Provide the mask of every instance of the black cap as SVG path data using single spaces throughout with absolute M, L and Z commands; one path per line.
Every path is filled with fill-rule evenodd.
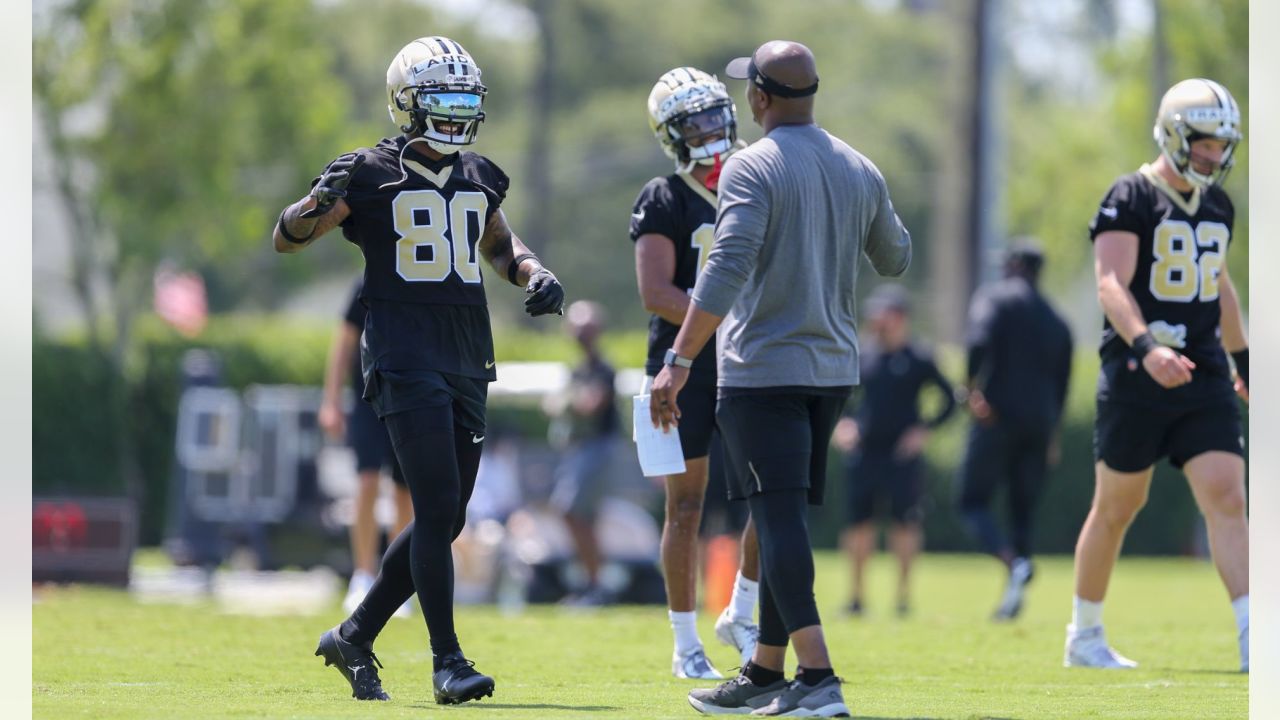
M 786 98 L 795 98 L 811 96 L 817 92 L 819 84 L 817 80 L 809 87 L 797 89 L 774 80 L 763 73 L 754 65 L 753 56 L 746 56 L 733 59 L 725 67 L 726 76 L 736 79 L 748 80 L 768 94 Z

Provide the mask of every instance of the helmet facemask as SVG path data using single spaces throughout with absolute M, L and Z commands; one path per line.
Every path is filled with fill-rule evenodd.
M 401 131 L 411 136 L 424 138 L 429 147 L 443 154 L 457 153 L 461 147 L 475 143 L 480 123 L 484 121 L 483 100 L 488 88 L 477 83 L 460 89 L 431 85 L 408 86 L 394 97 L 399 109 L 407 113 L 410 119 L 409 124 L 400 126 Z
M 662 126 L 662 131 L 666 132 L 680 162 L 685 163 L 712 164 L 717 155 L 727 155 L 737 140 L 736 124 L 731 103 L 727 100 L 713 102 L 704 108 L 689 112 L 682 112 L 672 116 Z

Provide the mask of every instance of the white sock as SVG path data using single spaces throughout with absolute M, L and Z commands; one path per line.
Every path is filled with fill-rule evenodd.
M 1233 601 L 1232 602 L 1232 607 L 1235 614 L 1238 632 L 1242 632 L 1249 626 L 1249 595 L 1245 594 Z
M 677 653 L 682 655 L 700 646 L 701 642 L 697 633 L 695 611 L 681 612 L 669 610 L 668 614 L 675 638 L 675 649 Z
M 732 616 L 739 621 L 751 623 L 758 600 L 759 582 L 744 577 L 740 570 L 736 576 L 731 598 Z
M 1087 601 L 1075 595 L 1073 602 L 1072 624 L 1077 632 L 1083 630 L 1101 626 L 1103 603 Z

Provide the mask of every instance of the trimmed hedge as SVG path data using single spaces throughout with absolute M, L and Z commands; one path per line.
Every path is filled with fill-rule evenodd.
M 114 383 L 108 364 L 76 338 L 53 341 L 36 336 L 33 345 L 33 494 L 122 494 L 125 490 L 116 446 L 122 435 L 137 448 L 142 498 L 142 543 L 155 544 L 162 540 L 174 459 L 173 447 L 182 355 L 191 348 L 211 348 L 221 356 L 225 383 L 240 390 L 251 384 L 320 384 L 333 326 L 283 321 L 275 317 L 215 316 L 197 342 L 178 335 L 154 318 L 141 322 L 123 383 Z M 1090 503 L 1093 485 L 1092 449 L 1093 391 L 1098 361 L 1093 351 L 1083 350 L 1077 355 L 1062 442 L 1062 463 L 1050 474 L 1040 507 L 1036 546 L 1042 552 L 1070 552 Z M 1128 535 L 1125 551 L 1144 554 L 1182 554 L 1198 549 L 1198 515 L 1186 483 L 1167 464 L 1159 467 L 1148 504 Z M 954 483 L 969 420 L 960 412 L 932 438 L 927 455 L 930 500 L 926 520 L 927 545 L 932 550 L 975 550 L 954 509 Z M 495 333 L 497 361 L 573 361 L 578 353 L 566 335 L 505 327 Z M 843 460 L 833 453 L 827 503 L 811 518 L 814 544 L 834 546 L 846 513 Z M 537 409 L 493 403 L 490 409 L 492 426 L 519 430 L 531 442 L 543 442 L 546 423 Z M 642 367 L 645 355 L 645 332 L 633 331 L 605 336 L 605 352 L 618 367 Z M 939 357 L 949 376 L 959 378 L 960 352 L 943 350 Z

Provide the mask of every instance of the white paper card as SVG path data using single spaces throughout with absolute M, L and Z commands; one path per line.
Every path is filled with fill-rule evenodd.
M 686 469 L 682 449 L 678 432 L 673 428 L 666 432 L 654 427 L 650 415 L 650 394 L 633 396 L 633 423 L 639 461 L 643 474 L 647 477 L 684 473 Z

